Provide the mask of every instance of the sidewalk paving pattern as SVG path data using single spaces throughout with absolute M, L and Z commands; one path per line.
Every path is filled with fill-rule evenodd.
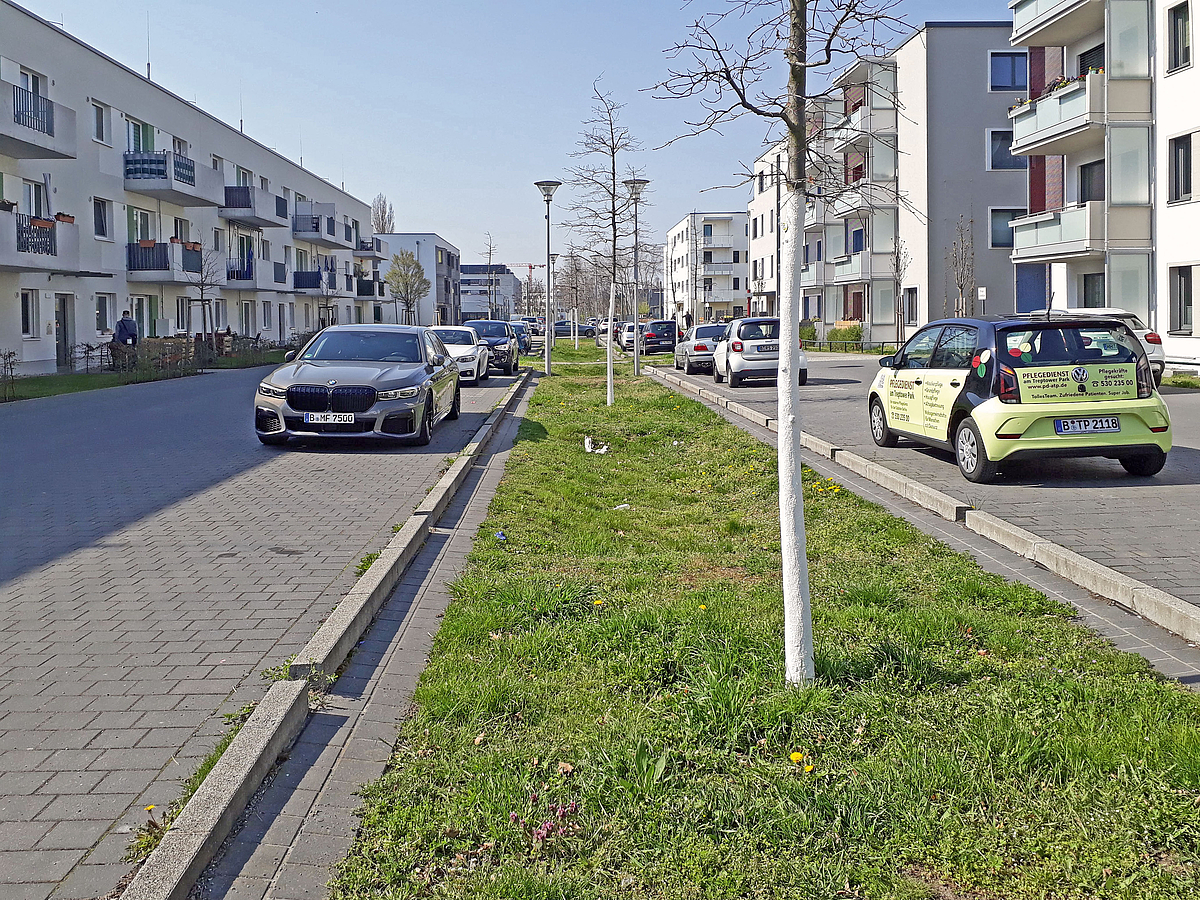
M 1151 479 L 1131 478 L 1115 460 L 1095 459 L 1031 461 L 1003 471 L 1001 481 L 988 485 L 971 484 L 961 477 L 951 453 L 925 448 L 903 441 L 895 450 L 875 446 L 867 427 L 866 384 L 878 370 L 877 358 L 871 356 L 810 354 L 808 384 L 802 389 L 801 424 L 806 432 L 887 467 L 1176 597 L 1200 606 L 1200 558 L 1194 551 L 1195 534 L 1200 530 L 1200 392 L 1166 388 L 1164 395 L 1172 414 L 1174 445 L 1163 472 Z M 774 418 L 778 413 L 774 381 L 757 381 L 738 388 L 714 384 L 711 377 L 676 374 L 682 378 Z M 669 371 L 670 360 L 655 362 Z
M 267 686 L 257 673 L 298 651 L 354 579 L 353 566 L 364 553 L 379 549 L 437 479 L 445 459 L 468 441 L 511 380 L 494 378 L 485 386 L 464 388 L 462 419 L 440 425 L 429 448 L 399 448 L 374 444 L 261 447 L 251 429 L 250 396 L 265 370 L 248 370 L 22 403 L 0 409 L 0 494 L 7 498 L 0 512 L 0 850 L 0 894 L 5 900 L 88 899 L 108 893 L 130 868 L 120 860 L 147 804 L 165 808 L 225 727 L 221 715 L 259 698 Z

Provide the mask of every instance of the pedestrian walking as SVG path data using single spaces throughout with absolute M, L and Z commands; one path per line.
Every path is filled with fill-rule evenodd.
M 129 311 L 125 310 L 116 325 L 110 345 L 110 354 L 114 368 L 124 370 L 131 368 L 136 361 L 138 337 L 138 329 L 136 321 L 132 318 Z

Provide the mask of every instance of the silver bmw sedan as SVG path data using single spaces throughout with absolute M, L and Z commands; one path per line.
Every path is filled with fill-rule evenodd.
M 300 351 L 289 351 L 283 363 L 259 385 L 255 398 L 255 431 L 261 443 L 274 445 L 283 444 L 291 437 L 366 437 L 410 440 L 418 444 L 428 444 L 436 424 L 443 419 L 457 419 L 460 411 L 459 373 L 453 358 L 432 328 L 376 324 L 331 326 L 318 333 Z

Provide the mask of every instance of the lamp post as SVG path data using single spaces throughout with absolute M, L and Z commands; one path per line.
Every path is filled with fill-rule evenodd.
M 640 375 L 640 367 L 641 355 L 640 351 L 641 335 L 639 324 L 638 288 L 640 283 L 639 262 L 638 203 L 642 191 L 649 183 L 648 179 L 632 178 L 623 182 L 629 191 L 634 204 L 634 276 L 633 297 L 634 345 L 634 373 L 635 377 Z
M 550 253 L 549 256 L 550 263 L 548 267 L 547 286 L 548 309 L 553 308 L 555 317 L 557 316 L 557 306 L 553 304 L 553 289 L 555 268 L 559 253 Z M 550 319 L 548 314 L 547 319 L 547 338 L 550 342 L 551 350 L 556 345 L 556 336 L 553 330 L 549 325 Z
M 544 337 L 544 372 L 548 377 L 551 373 L 551 353 L 550 334 L 552 326 L 550 292 L 551 273 L 552 269 L 551 248 L 551 203 L 554 192 L 562 183 L 556 180 L 542 180 L 534 183 L 542 192 L 546 207 L 546 236 L 547 258 L 546 321 L 546 333 Z

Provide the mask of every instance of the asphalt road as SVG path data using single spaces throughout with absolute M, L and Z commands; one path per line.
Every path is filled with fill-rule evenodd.
M 1193 549 L 1200 529 L 1200 392 L 1168 388 L 1162 391 L 1172 413 L 1174 446 L 1163 472 L 1151 479 L 1130 478 L 1116 460 L 1096 459 L 1035 461 L 1007 467 L 994 485 L 974 485 L 961 477 L 951 453 L 925 448 L 904 440 L 895 450 L 876 447 L 869 434 L 866 399 L 867 384 L 878 370 L 877 358 L 846 354 L 809 354 L 809 380 L 803 389 L 802 429 L 909 476 L 1153 586 L 1200 606 L 1200 560 Z M 776 382 L 755 380 L 737 388 L 715 384 L 710 376 L 681 376 L 775 417 Z M 670 356 L 654 356 L 651 361 L 670 370 Z
M 398 447 L 361 441 L 264 447 L 251 429 L 253 390 L 268 369 L 226 372 L 0 406 L 0 772 L 0 897 L 10 900 L 93 898 L 109 892 L 130 867 L 119 861 L 148 804 L 165 809 L 224 727 L 223 714 L 259 697 L 268 685 L 258 674 L 298 651 L 354 579 L 354 566 L 365 553 L 380 548 L 436 481 L 445 460 L 468 441 L 513 379 L 494 376 L 482 387 L 464 386 L 460 420 L 440 423 L 428 448 Z

